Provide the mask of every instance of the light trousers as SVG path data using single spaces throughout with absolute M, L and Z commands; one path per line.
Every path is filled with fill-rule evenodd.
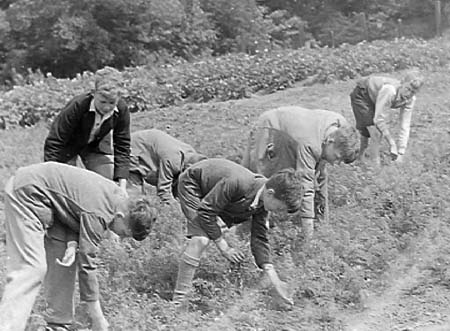
M 11 178 L 5 189 L 5 213 L 6 251 L 7 259 L 6 266 L 7 270 L 6 283 L 0 304 L 0 331 L 21 331 L 25 329 L 27 321 L 45 276 L 47 268 L 44 240 L 45 230 L 43 224 L 37 215 L 35 208 L 39 206 L 39 202 L 33 204 L 25 202 L 16 195 L 12 188 L 13 183 Z

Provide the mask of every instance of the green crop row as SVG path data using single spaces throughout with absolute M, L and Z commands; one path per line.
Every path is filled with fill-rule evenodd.
M 132 111 L 142 111 L 175 105 L 185 102 L 206 102 L 214 99 L 222 101 L 247 97 L 256 92 L 269 93 L 291 87 L 294 83 L 308 79 L 308 83 L 326 83 L 338 80 L 346 80 L 377 72 L 390 72 L 415 67 L 429 70 L 446 65 L 450 58 L 450 43 L 441 38 L 427 41 L 412 39 L 401 39 L 393 41 L 378 41 L 353 45 L 344 44 L 337 48 L 322 48 L 291 50 L 263 53 L 251 56 L 243 54 L 236 54 L 208 59 L 191 63 L 187 62 L 157 67 L 142 67 L 128 68 L 122 72 L 123 78 L 124 96 Z M 16 86 L 11 90 L 0 94 L 0 116 L 4 116 L 9 123 L 25 126 L 33 125 L 41 119 L 51 119 L 72 96 L 92 88 L 92 73 L 85 73 L 73 79 L 57 79 L 49 75 L 41 77 L 24 86 Z

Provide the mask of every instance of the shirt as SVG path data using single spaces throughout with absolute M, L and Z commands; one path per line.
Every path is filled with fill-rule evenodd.
M 115 113 L 113 112 L 117 112 L 119 111 L 117 107 L 114 107 L 114 109 L 107 113 L 103 115 L 97 112 L 94 103 L 94 99 L 92 99 L 89 111 L 95 113 L 95 117 L 94 121 L 89 137 L 88 143 L 91 143 L 95 138 L 95 137 L 99 132 L 101 125 Z
M 98 301 L 99 294 L 98 283 L 96 275 L 96 257 L 101 240 L 105 237 L 108 227 L 116 213 L 120 212 L 126 214 L 128 200 L 123 190 L 113 182 L 93 172 L 64 164 L 52 162 L 47 162 L 20 168 L 16 172 L 13 185 L 14 192 L 26 206 L 33 210 L 43 224 L 44 228 L 48 229 L 52 227 L 54 222 L 59 222 L 72 233 L 73 239 L 79 242 L 79 270 L 80 296 L 83 301 Z

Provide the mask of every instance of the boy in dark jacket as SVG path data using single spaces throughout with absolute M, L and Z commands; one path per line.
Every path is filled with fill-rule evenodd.
M 286 284 L 280 280 L 273 266 L 270 254 L 267 220 L 268 212 L 295 212 L 300 208 L 302 196 L 301 181 L 299 175 L 292 169 L 286 169 L 276 173 L 269 179 L 254 173 L 231 161 L 223 159 L 207 159 L 199 162 L 190 167 L 179 176 L 178 191 L 182 211 L 188 220 L 187 227 L 187 235 L 189 241 L 180 259 L 178 274 L 173 301 L 183 310 L 187 309 L 186 295 L 190 289 L 195 271 L 199 265 L 201 255 L 211 241 L 215 243 L 222 255 L 232 262 L 240 262 L 244 257 L 243 253 L 229 246 L 222 235 L 221 228 L 218 222 L 218 217 L 229 227 L 247 221 L 251 222 L 251 250 L 257 265 L 265 271 L 280 296 L 287 302 L 292 304 L 292 299 L 288 293 Z
M 44 161 L 52 161 L 64 163 L 72 162 L 79 155 L 85 167 L 106 177 L 118 181 L 120 186 L 125 189 L 129 170 L 130 148 L 130 113 L 124 101 L 120 97 L 119 78 L 119 72 L 112 68 L 107 67 L 96 72 L 95 77 L 95 89 L 93 93 L 87 93 L 76 96 L 64 107 L 55 119 L 52 124 L 44 146 Z
M 81 300 L 86 302 L 93 322 L 92 331 L 107 331 L 108 324 L 101 311 L 95 259 L 101 241 L 107 234 L 109 229 L 121 237 L 132 237 L 136 240 L 142 240 L 146 238 L 156 218 L 156 211 L 144 200 L 131 203 L 124 191 L 113 182 L 93 172 L 67 165 L 51 162 L 47 162 L 20 168 L 8 182 L 5 188 L 5 213 L 7 268 L 7 280 L 0 305 L 0 331 L 19 331 L 24 330 L 34 302 L 47 271 L 47 266 L 56 263 L 55 258 L 60 259 L 59 263 L 67 267 L 74 263 L 76 253 L 78 257 L 80 292 Z M 79 249 L 77 253 L 75 245 L 71 245 L 51 256 L 47 255 L 47 249 L 44 238 L 46 231 L 50 230 L 56 223 L 65 228 L 71 242 L 78 243 Z M 58 284 L 47 284 L 55 287 L 57 291 L 64 292 L 71 289 L 58 287 Z M 54 329 L 64 330 L 62 326 Z

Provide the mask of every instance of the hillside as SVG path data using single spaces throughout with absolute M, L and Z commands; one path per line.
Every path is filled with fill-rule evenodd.
M 445 68 L 438 72 L 427 72 L 427 82 L 419 96 L 414 116 L 408 157 L 403 165 L 393 165 L 386 159 L 381 170 L 370 166 L 343 165 L 330 168 L 331 222 L 320 225 L 316 237 L 309 245 L 305 245 L 294 220 L 278 224 L 271 235 L 276 264 L 283 278 L 289 281 L 295 294 L 295 306 L 289 310 L 278 302 L 254 266 L 250 258 L 240 266 L 230 266 L 212 246 L 197 273 L 191 311 L 184 316 L 177 316 L 168 300 L 175 280 L 177 256 L 182 244 L 183 218 L 178 210 L 168 210 L 162 214 L 153 234 L 143 242 L 105 243 L 100 265 L 102 302 L 112 330 L 257 330 L 261 331 L 326 330 L 370 331 L 387 330 L 450 330 L 450 225 L 447 215 L 450 210 L 449 137 L 450 119 L 448 115 L 450 78 L 449 70 Z M 269 95 L 254 96 L 245 100 L 186 105 L 133 114 L 133 130 L 157 127 L 191 144 L 198 150 L 210 156 L 226 157 L 238 161 L 246 140 L 248 127 L 263 110 L 283 105 L 295 104 L 338 111 L 353 121 L 348 95 L 353 87 L 354 80 L 325 85 L 299 86 Z M 20 166 L 40 161 L 47 128 L 41 123 L 34 127 L 0 131 L 0 186 Z M 30 329 L 41 322 L 42 301 L 40 298 L 33 314 Z M 4 283 L 4 246 L 0 243 L 0 290 Z M 231 231 L 228 238 L 235 246 L 248 247 Z M 86 325 L 86 318 L 81 305 L 76 314 L 81 327 Z M 0 221 L 2 225 L 4 216 L 1 212 Z

